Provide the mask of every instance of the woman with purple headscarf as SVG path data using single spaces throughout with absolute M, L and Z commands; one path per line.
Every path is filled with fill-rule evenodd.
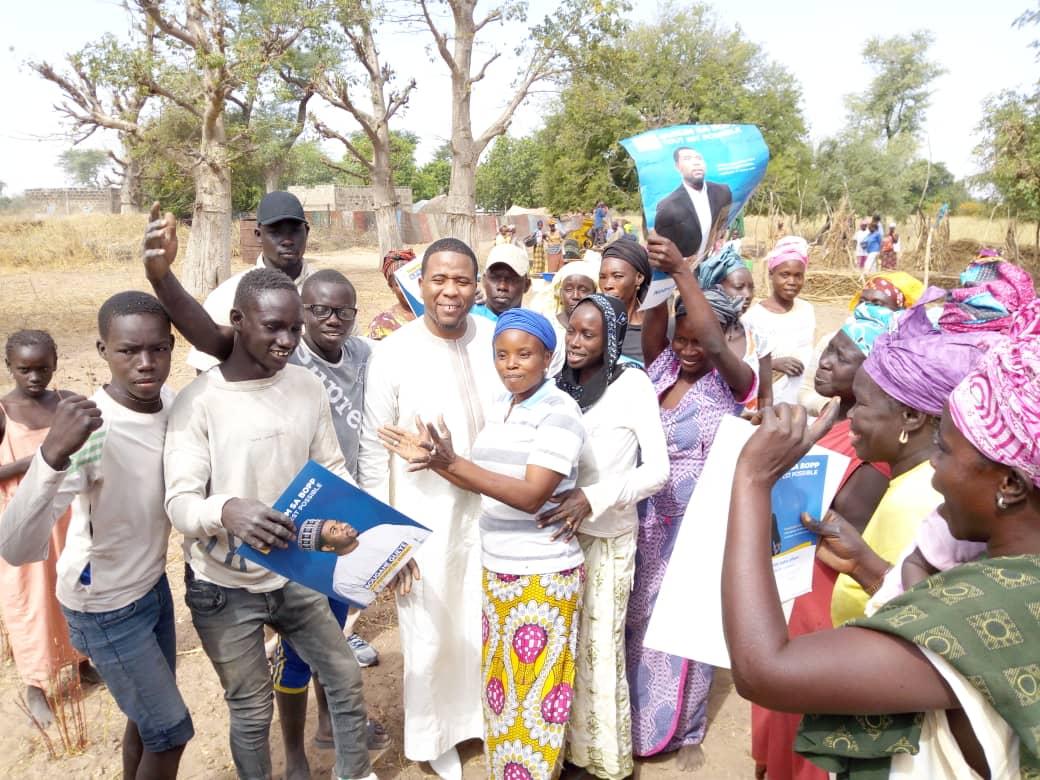
M 763 423 L 745 447 L 736 469 L 722 578 L 723 618 L 737 692 L 755 702 L 803 713 L 836 713 L 806 716 L 794 748 L 824 770 L 850 777 L 1034 777 L 1040 773 L 1040 673 L 1036 663 L 1040 632 L 1040 392 L 1040 306 L 1031 304 L 1018 313 L 1009 329 L 952 392 L 937 428 L 933 484 L 941 496 L 940 514 L 956 539 L 986 543 L 987 558 L 948 570 L 889 602 L 874 616 L 837 629 L 797 638 L 788 637 L 774 583 L 769 545 L 770 491 L 777 478 L 790 468 L 826 430 L 835 409 L 810 427 L 802 411 L 784 407 L 766 410 Z
M 999 336 L 991 332 L 949 333 L 934 329 L 923 306 L 917 306 L 903 318 L 896 333 L 881 336 L 854 379 L 855 405 L 850 411 L 850 434 L 857 456 L 864 461 L 889 463 L 893 475 L 889 487 L 863 532 L 863 541 L 885 562 L 897 561 L 911 542 L 922 519 L 941 501 L 930 485 L 932 471 L 929 461 L 933 451 L 935 428 L 951 391 Z M 869 571 L 852 565 L 838 554 L 828 555 L 831 546 L 840 547 L 840 540 L 831 540 L 840 519 L 831 518 L 813 528 L 825 536 L 819 554 L 831 567 L 843 572 L 836 582 L 832 599 L 832 620 L 836 626 L 863 615 L 868 600 L 881 585 L 887 570 Z

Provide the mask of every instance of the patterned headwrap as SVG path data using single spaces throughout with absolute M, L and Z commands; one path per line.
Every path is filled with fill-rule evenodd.
M 551 324 L 545 316 L 529 309 L 515 308 L 503 312 L 496 321 L 493 337 L 495 340 L 504 330 L 520 330 L 538 338 L 549 352 L 555 351 L 557 341 L 555 332 Z
M 727 332 L 738 323 L 743 309 L 743 300 L 736 298 L 732 298 L 720 287 L 714 287 L 703 291 L 704 295 L 716 316 L 723 331 Z M 679 319 L 687 315 L 688 311 L 684 302 L 680 296 L 675 303 L 675 318 Z
M 697 277 L 702 289 L 706 290 L 721 284 L 723 280 L 735 271 L 747 268 L 742 258 L 731 243 L 727 243 L 719 253 L 710 256 L 701 262 L 697 269 Z
M 808 255 L 809 249 L 807 240 L 799 236 L 788 235 L 782 238 L 777 242 L 772 251 L 768 253 L 766 257 L 767 267 L 770 272 L 779 265 L 788 261 L 796 261 L 807 267 L 809 259 Z
M 957 428 L 971 444 L 990 460 L 1020 470 L 1030 478 L 1035 486 L 1040 487 L 1040 301 L 1034 300 L 1017 313 L 1007 335 L 994 345 L 976 367 L 954 390 L 949 401 L 950 415 Z
M 900 271 L 893 271 L 876 275 L 870 278 L 864 286 L 863 290 L 877 290 L 891 297 L 899 309 L 907 309 L 914 305 L 920 298 L 925 288 L 922 282 L 906 272 Z M 856 293 L 851 300 L 849 307 L 850 311 L 855 310 L 859 303 L 863 291 Z
M 889 308 L 870 303 L 860 303 L 856 308 L 853 314 L 840 329 L 865 355 L 869 355 L 877 338 L 888 332 L 893 323 L 894 312 Z
M 298 528 L 297 537 L 297 542 L 299 549 L 306 551 L 319 551 L 321 546 L 320 540 L 323 527 L 326 521 L 323 519 L 309 519 L 303 521 Z
M 557 386 L 577 401 L 582 411 L 586 411 L 599 401 L 606 389 L 626 368 L 626 364 L 619 362 L 622 346 L 628 328 L 628 320 L 624 305 L 619 299 L 598 293 L 583 298 L 578 305 L 590 303 L 598 309 L 602 317 L 603 325 L 604 346 L 601 367 L 591 379 L 583 385 L 579 383 L 578 371 L 565 364 L 557 379 Z
M 631 241 L 615 241 L 604 249 L 602 255 L 602 262 L 614 256 L 627 262 L 643 276 L 643 281 L 637 291 L 637 300 L 642 301 L 649 287 L 652 276 L 652 270 L 647 251 L 640 243 Z
M 398 249 L 391 250 L 384 256 L 381 271 L 389 284 L 394 273 L 403 265 L 415 259 L 416 255 L 412 249 Z
M 899 320 L 898 331 L 879 336 L 862 367 L 879 387 L 892 398 L 913 409 L 938 417 L 954 388 L 972 369 L 987 349 L 1001 337 L 997 334 L 985 330 L 959 333 L 936 330 L 931 324 L 924 304 L 914 307 Z
M 946 330 L 964 332 L 982 329 L 1002 332 L 1011 324 L 1011 315 L 1037 297 L 1032 276 L 1025 270 L 1013 264 L 999 260 L 972 264 L 961 276 L 962 282 L 975 285 L 949 291 L 947 301 L 939 320 L 940 327 Z

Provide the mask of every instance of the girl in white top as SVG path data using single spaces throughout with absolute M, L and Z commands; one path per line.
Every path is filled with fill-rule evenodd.
M 587 436 L 579 462 L 577 488 L 554 495 L 551 501 L 559 506 L 539 516 L 540 525 L 562 524 L 556 535 L 566 539 L 576 536 L 584 552 L 587 577 L 579 631 L 575 693 L 567 751 L 568 761 L 598 777 L 619 780 L 632 774 L 631 711 L 626 670 L 616 662 L 625 655 L 625 619 L 634 573 L 638 520 L 637 503 L 661 490 L 669 475 L 669 459 L 654 386 L 642 369 L 619 361 L 627 325 L 625 304 L 617 298 L 596 294 L 585 298 L 572 310 L 567 333 L 567 363 L 556 383 L 580 405 Z
M 768 333 L 772 352 L 773 403 L 797 403 L 799 390 L 804 372 L 811 359 L 816 322 L 814 309 L 810 303 L 798 297 L 804 286 L 808 255 L 808 245 L 804 238 L 789 235 L 779 241 L 767 258 L 772 294 L 750 308 L 744 320 L 760 333 Z

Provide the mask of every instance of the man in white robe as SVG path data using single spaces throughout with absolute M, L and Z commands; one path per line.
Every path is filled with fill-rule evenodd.
M 480 495 L 458 489 L 431 471 L 407 472 L 407 464 L 387 452 L 376 435 L 380 426 L 391 424 L 412 427 L 417 415 L 425 422 L 436 422 L 441 415 L 452 434 L 455 451 L 467 458 L 474 439 L 483 426 L 492 395 L 502 389 L 494 364 L 492 341 L 494 325 L 486 319 L 469 315 L 476 293 L 477 261 L 470 247 L 456 239 L 440 239 L 426 249 L 421 286 L 425 314 L 377 344 L 371 360 L 366 390 L 364 423 L 358 465 L 359 486 L 434 531 L 415 556 L 421 578 L 397 601 L 404 666 L 404 754 L 413 761 L 428 761 L 440 777 L 461 779 L 461 766 L 455 746 L 465 740 L 483 737 L 481 694 L 481 572 L 478 522 Z

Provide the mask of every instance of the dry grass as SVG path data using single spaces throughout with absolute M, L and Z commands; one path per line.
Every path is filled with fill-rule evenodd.
M 26 701 L 23 693 L 19 691 L 18 706 L 29 719 L 33 727 L 37 732 L 51 760 L 82 754 L 88 744 L 87 728 L 84 704 L 84 694 L 79 675 L 78 662 L 74 662 L 61 668 L 50 677 L 50 694 L 47 698 L 54 717 L 53 726 L 57 733 L 57 741 L 52 737 L 48 730 L 32 713 Z
M 117 267 L 131 265 L 138 262 L 146 215 L 116 215 L 85 214 L 65 217 L 36 218 L 12 215 L 0 216 L 0 268 L 35 270 L 71 270 L 89 267 L 110 270 Z M 311 232 L 309 247 L 312 253 L 336 251 L 363 243 L 363 236 L 355 231 L 316 225 Z M 240 259 L 239 224 L 236 220 L 232 225 L 231 255 L 233 262 Z M 182 251 L 185 246 L 190 228 L 182 223 L 177 229 Z
M 1017 262 L 1036 274 L 1040 274 L 1040 255 L 1035 248 L 1037 223 L 1020 223 L 994 213 L 991 218 L 955 216 L 945 220 L 936 228 L 932 228 L 932 243 L 928 263 L 931 274 L 940 276 L 957 274 L 974 258 L 981 247 L 988 246 L 1002 250 L 1006 258 Z M 751 216 L 745 220 L 746 236 L 741 249 L 746 257 L 762 257 L 778 237 L 777 222 L 782 218 L 785 222 L 784 232 L 801 235 L 812 241 L 819 236 L 821 241 L 811 249 L 812 266 L 834 270 L 852 270 L 852 235 L 843 238 L 834 230 L 820 236 L 825 220 L 821 218 L 794 223 L 782 214 L 771 217 Z M 924 272 L 928 230 L 934 221 L 912 218 L 897 226 L 901 241 L 900 269 L 920 274 Z M 848 212 L 839 206 L 835 214 L 834 224 L 842 224 Z
M 107 267 L 127 264 L 137 260 L 145 222 L 145 215 L 81 215 L 57 218 L 37 219 L 13 216 L 0 217 L 0 267 L 65 270 L 87 265 Z

